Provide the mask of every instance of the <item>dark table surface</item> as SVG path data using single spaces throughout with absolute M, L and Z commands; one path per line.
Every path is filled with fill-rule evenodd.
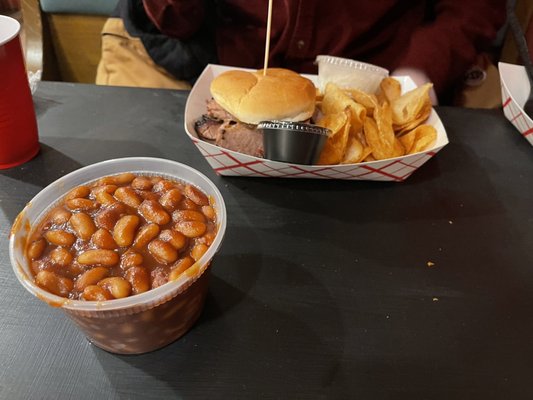
M 450 144 L 403 183 L 242 178 L 217 177 L 184 133 L 182 116 L 187 92 L 117 88 L 42 82 L 35 95 L 42 152 L 28 164 L 0 172 L 0 399 L 223 398 L 500 399 L 533 398 L 533 362 L 533 149 L 497 111 L 438 108 L 450 139 Z M 67 172 L 98 161 L 125 156 L 158 156 L 189 164 L 209 176 L 223 193 L 228 211 L 228 228 L 223 246 L 215 260 L 205 308 L 200 320 L 186 336 L 161 350 L 138 356 L 112 355 L 90 344 L 60 309 L 51 308 L 25 291 L 15 278 L 8 258 L 8 233 L 15 216 L 38 191 Z

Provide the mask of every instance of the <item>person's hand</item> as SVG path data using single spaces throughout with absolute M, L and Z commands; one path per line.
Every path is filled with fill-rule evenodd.
M 417 86 L 420 86 L 426 83 L 431 83 L 431 81 L 425 72 L 419 69 L 405 67 L 401 67 L 392 72 L 391 76 L 408 76 L 414 81 Z M 438 100 L 433 87 L 429 93 L 432 105 L 438 105 Z

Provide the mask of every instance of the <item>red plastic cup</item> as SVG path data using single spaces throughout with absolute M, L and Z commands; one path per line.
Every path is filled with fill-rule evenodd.
M 15 19 L 0 15 L 0 169 L 10 168 L 28 161 L 38 153 L 39 147 L 36 118 L 19 37 L 20 25 Z

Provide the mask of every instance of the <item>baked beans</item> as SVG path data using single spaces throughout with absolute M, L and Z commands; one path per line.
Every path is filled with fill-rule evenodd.
M 100 301 L 126 297 L 144 292 L 177 279 L 207 251 L 217 233 L 217 214 L 207 195 L 192 185 L 164 178 L 125 173 L 101 178 L 90 184 L 81 185 L 70 190 L 54 208 L 48 212 L 32 235 L 25 250 L 37 285 L 56 295 L 77 300 Z

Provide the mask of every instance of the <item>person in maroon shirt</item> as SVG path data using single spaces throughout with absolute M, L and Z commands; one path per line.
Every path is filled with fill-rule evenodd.
M 419 84 L 432 81 L 439 99 L 449 99 L 453 91 L 480 52 L 490 47 L 505 19 L 505 0 L 382 0 L 378 1 L 318 0 L 274 0 L 269 62 L 269 66 L 289 68 L 302 73 L 316 73 L 315 57 L 320 54 L 341 56 L 382 66 L 397 75 L 409 75 Z M 220 64 L 242 67 L 261 68 L 263 63 L 268 0 L 209 0 L 143 0 L 144 12 L 160 33 L 168 37 L 185 43 L 206 28 L 206 24 L 213 29 L 217 60 Z

